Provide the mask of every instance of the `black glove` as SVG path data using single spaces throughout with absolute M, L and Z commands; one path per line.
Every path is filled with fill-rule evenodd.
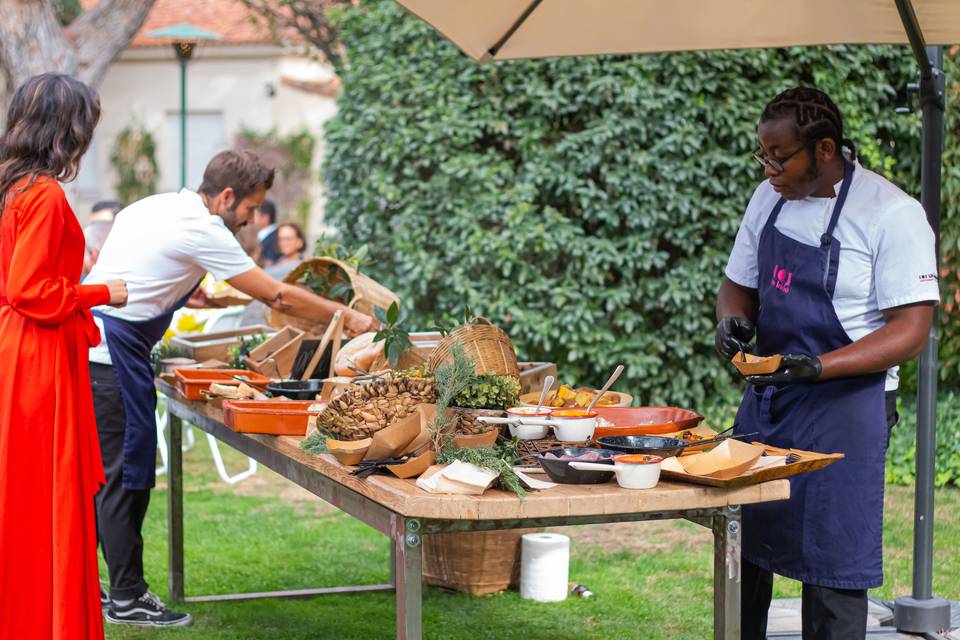
M 721 319 L 717 326 L 715 341 L 715 346 L 718 353 L 728 360 L 740 351 L 744 351 L 755 335 L 755 327 L 752 321 L 745 318 L 732 316 Z
M 770 374 L 750 376 L 746 377 L 747 382 L 758 386 L 787 384 L 794 383 L 807 383 L 816 381 L 821 376 L 822 366 L 818 357 L 804 355 L 784 355 L 778 370 Z

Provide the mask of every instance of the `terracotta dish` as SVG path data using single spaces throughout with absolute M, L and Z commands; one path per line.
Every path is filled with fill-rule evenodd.
M 673 407 L 598 407 L 594 408 L 601 420 L 594 433 L 594 438 L 605 436 L 638 435 L 662 435 L 687 429 L 693 429 L 703 420 L 703 416 L 691 410 Z M 613 424 L 605 426 L 603 421 Z

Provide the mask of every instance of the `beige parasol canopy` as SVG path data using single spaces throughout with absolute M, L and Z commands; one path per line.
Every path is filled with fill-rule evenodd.
M 894 0 L 644 0 L 397 0 L 400 4 L 430 24 L 477 61 L 580 55 L 640 53 L 666 51 L 771 47 L 826 44 L 907 44 L 904 25 Z M 960 42 L 960 0 L 912 0 L 920 28 L 928 45 L 946 45 Z

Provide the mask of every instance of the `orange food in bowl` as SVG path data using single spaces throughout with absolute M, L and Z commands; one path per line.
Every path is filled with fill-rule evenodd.
M 620 455 L 614 456 L 615 462 L 619 462 L 631 464 L 650 464 L 662 462 L 663 458 L 660 456 L 648 454 L 627 454 L 625 455 Z
M 562 409 L 560 410 L 552 410 L 550 416 L 556 418 L 566 418 L 568 419 L 573 418 L 577 419 L 590 418 L 594 418 L 598 416 L 598 413 L 594 411 L 589 412 L 584 409 Z

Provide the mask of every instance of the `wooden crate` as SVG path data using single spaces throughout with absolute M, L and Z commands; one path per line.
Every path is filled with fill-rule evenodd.
M 175 336 L 170 341 L 171 347 L 183 352 L 187 356 L 199 362 L 213 359 L 229 362 L 228 352 L 230 347 L 240 342 L 240 336 L 246 336 L 258 334 L 274 334 L 277 330 L 264 325 L 254 325 L 233 330 L 203 334 L 195 334 Z
M 521 394 L 532 392 L 539 392 L 542 388 L 545 377 L 551 374 L 556 380 L 558 377 L 557 367 L 555 363 L 541 362 L 520 362 L 518 365 L 520 372 Z
M 251 351 L 244 361 L 249 369 L 270 377 L 284 379 L 289 377 L 296 358 L 304 339 L 305 334 L 302 330 L 288 326 L 282 329 Z

